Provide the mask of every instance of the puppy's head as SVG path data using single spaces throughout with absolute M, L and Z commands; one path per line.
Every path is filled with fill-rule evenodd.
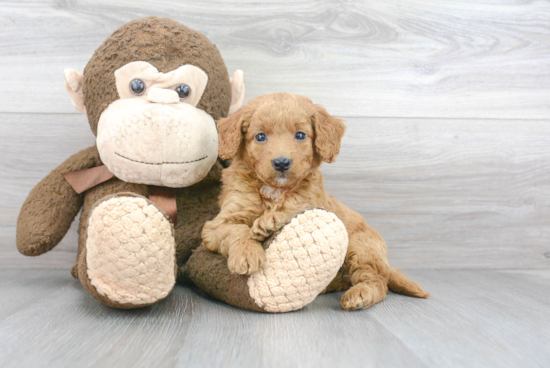
M 297 184 L 323 162 L 333 162 L 339 152 L 341 140 L 345 130 L 342 120 L 329 115 L 325 109 L 318 105 L 314 105 L 310 99 L 302 96 L 282 93 L 256 97 L 245 106 L 236 111 L 232 116 L 218 121 L 219 141 L 219 156 L 224 159 L 241 159 L 254 171 L 260 180 L 271 186 L 285 188 L 289 188 Z

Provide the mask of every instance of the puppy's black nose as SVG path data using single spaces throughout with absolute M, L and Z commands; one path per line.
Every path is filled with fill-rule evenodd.
M 272 164 L 276 171 L 284 172 L 288 170 L 292 164 L 292 160 L 288 158 L 284 157 L 279 157 L 273 160 L 272 159 Z

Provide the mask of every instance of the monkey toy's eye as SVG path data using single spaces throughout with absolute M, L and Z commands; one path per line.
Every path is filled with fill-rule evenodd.
M 295 135 L 295 139 L 300 140 L 305 140 L 306 136 L 307 135 L 303 132 L 297 132 Z
M 178 93 L 180 99 L 184 99 L 188 97 L 191 91 L 190 87 L 188 85 L 184 84 L 183 84 L 179 86 L 174 90 Z
M 141 80 L 139 79 L 133 79 L 130 83 L 130 89 L 133 95 L 139 96 L 142 95 L 145 91 L 146 87 L 145 83 Z
M 255 136 L 255 140 L 258 142 L 263 142 L 267 140 L 267 138 L 265 134 L 264 133 L 260 133 Z

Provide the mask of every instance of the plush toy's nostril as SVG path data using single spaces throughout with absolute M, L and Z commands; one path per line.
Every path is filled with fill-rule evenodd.
M 147 95 L 148 101 L 155 103 L 162 103 L 167 104 L 174 103 L 178 103 L 180 100 L 178 93 L 174 90 L 165 89 L 153 87 L 149 91 Z
M 273 166 L 277 171 L 284 172 L 288 170 L 292 164 L 292 160 L 288 158 L 284 157 L 279 157 L 271 161 Z

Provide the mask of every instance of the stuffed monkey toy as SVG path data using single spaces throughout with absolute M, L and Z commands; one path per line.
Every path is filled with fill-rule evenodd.
M 96 50 L 82 74 L 72 69 L 65 70 L 65 86 L 75 108 L 86 115 L 97 144 L 73 155 L 38 183 L 23 204 L 17 223 L 17 248 L 24 255 L 37 256 L 54 248 L 62 240 L 80 209 L 79 244 L 76 263 L 70 272 L 94 298 L 107 305 L 119 308 L 138 308 L 153 304 L 167 297 L 173 289 L 176 281 L 193 281 L 213 296 L 239 307 L 259 311 L 280 312 L 298 309 L 310 302 L 326 287 L 341 265 L 347 244 L 347 235 L 333 214 L 313 211 L 299 215 L 294 224 L 283 228 L 273 242 L 289 244 L 296 234 L 291 227 L 306 224 L 316 219 L 333 227 L 328 244 L 325 238 L 323 245 L 339 250 L 326 265 L 308 263 L 290 271 L 284 261 L 261 278 L 229 274 L 225 258 L 199 248 L 188 263 L 194 250 L 201 244 L 200 233 L 205 222 L 215 217 L 219 210 L 218 199 L 224 162 L 218 158 L 218 137 L 215 121 L 228 115 L 240 107 L 244 98 L 243 73 L 237 70 L 230 79 L 220 52 L 205 36 L 175 21 L 166 18 L 148 17 L 129 22 L 118 29 Z M 281 298 L 274 283 L 284 279 L 284 272 L 306 272 L 301 284 L 292 286 L 298 301 Z M 297 245 L 312 251 L 321 245 L 306 241 Z M 325 278 L 316 279 L 314 265 L 323 270 Z M 272 257 L 277 257 L 280 247 L 270 246 Z M 306 226 L 305 232 L 314 230 Z
M 73 104 L 80 112 L 87 114 L 91 129 L 96 138 L 96 144 L 72 156 L 41 181 L 32 191 L 24 203 L 17 224 L 17 247 L 23 255 L 37 256 L 55 247 L 66 233 L 81 208 L 78 257 L 72 273 L 92 296 L 111 307 L 134 308 L 152 304 L 166 297 L 174 287 L 177 267 L 185 262 L 200 243 L 200 230 L 205 222 L 217 214 L 222 164 L 217 155 L 218 142 L 215 120 L 227 116 L 229 110 L 239 108 L 245 95 L 241 71 L 236 71 L 231 80 L 219 51 L 205 36 L 173 20 L 149 17 L 129 22 L 118 29 L 96 50 L 82 74 L 72 69 L 65 70 L 65 86 Z M 175 227 L 168 219 L 176 219 Z

